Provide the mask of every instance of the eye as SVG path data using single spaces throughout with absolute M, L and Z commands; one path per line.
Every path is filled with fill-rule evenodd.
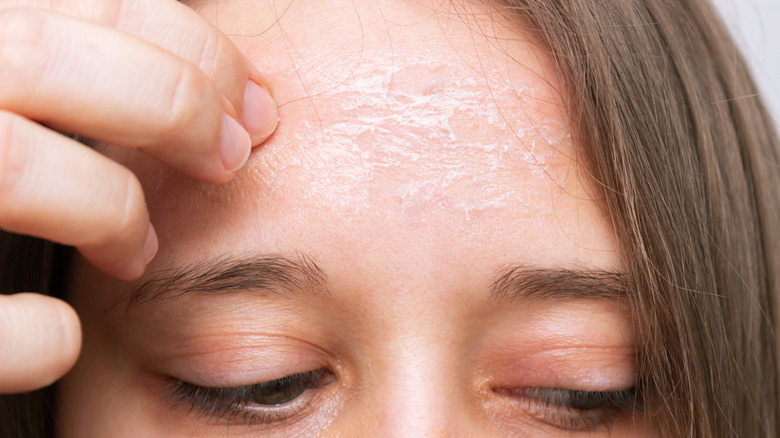
M 614 420 L 632 412 L 642 411 L 635 388 L 622 391 L 586 391 L 555 388 L 539 388 L 500 388 L 495 390 L 496 393 L 518 399 L 523 409 L 532 416 L 543 422 L 555 427 L 572 431 L 594 431 L 602 427 L 609 428 Z
M 329 385 L 336 380 L 334 374 L 327 370 L 313 370 L 251 385 L 225 388 L 211 388 L 194 385 L 180 380 L 174 381 L 169 387 L 165 398 L 171 402 L 174 408 L 190 406 L 189 413 L 193 413 L 216 420 L 225 420 L 229 423 L 240 422 L 246 424 L 267 424 L 282 422 L 306 409 L 312 402 L 316 391 Z

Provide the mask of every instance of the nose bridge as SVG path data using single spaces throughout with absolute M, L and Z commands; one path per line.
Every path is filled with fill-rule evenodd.
M 389 352 L 382 360 L 381 372 L 377 377 L 375 404 L 371 409 L 371 414 L 375 419 L 376 430 L 374 436 L 387 437 L 445 437 L 454 436 L 457 410 L 455 404 L 459 387 L 455 367 L 446 359 L 445 346 L 441 343 L 432 343 L 436 336 L 429 333 L 424 337 L 417 331 L 417 338 L 409 339 L 409 334 L 396 351 Z
M 380 437 L 446 437 L 459 436 L 459 410 L 464 388 L 458 337 L 451 306 L 447 306 L 454 292 L 451 276 L 441 270 L 448 253 L 439 238 L 429 235 L 420 238 L 413 252 L 405 253 L 401 263 L 381 265 L 388 269 L 381 274 L 383 288 L 375 294 L 364 294 L 361 298 L 368 303 L 363 311 L 372 316 L 366 335 L 374 349 L 366 364 L 368 368 L 359 410 L 365 417 L 360 421 L 370 429 L 366 435 Z
M 408 277 L 396 296 L 397 302 L 387 314 L 390 318 L 384 320 L 381 353 L 374 361 L 375 368 L 372 373 L 375 383 L 375 396 L 370 397 L 377 402 L 371 408 L 376 427 L 373 435 L 383 437 L 444 437 L 457 436 L 457 403 L 462 390 L 463 378 L 459 372 L 458 341 L 452 338 L 453 329 L 445 315 L 448 311 L 446 306 L 441 305 L 441 298 L 447 295 L 447 286 L 427 276 L 423 278 Z M 432 266 L 426 273 L 435 271 Z

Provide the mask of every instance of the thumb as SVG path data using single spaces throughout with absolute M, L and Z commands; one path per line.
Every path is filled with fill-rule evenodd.
M 21 293 L 10 295 L 0 295 L 0 394 L 32 391 L 49 385 L 66 373 L 76 361 L 81 345 L 81 331 L 80 322 L 74 309 L 70 305 L 59 299 L 34 293 Z

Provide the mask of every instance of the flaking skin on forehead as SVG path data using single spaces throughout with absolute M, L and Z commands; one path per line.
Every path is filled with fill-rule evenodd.
M 360 33 L 341 27 L 339 39 L 332 35 L 331 24 L 319 24 L 317 15 L 310 11 L 293 26 L 284 20 L 296 13 L 294 2 L 289 11 L 259 37 L 280 43 L 288 56 L 263 65 L 281 107 L 281 123 L 275 136 L 253 157 L 248 170 L 239 176 L 238 181 L 249 180 L 272 195 L 303 185 L 313 201 L 358 211 L 381 197 L 399 203 L 402 212 L 410 213 L 442 208 L 469 217 L 472 212 L 515 203 L 532 203 L 519 175 L 552 180 L 564 188 L 573 157 L 570 127 L 556 86 L 545 78 L 552 69 L 536 52 L 537 48 L 515 30 L 491 28 L 495 35 L 485 35 L 480 23 L 451 12 L 430 11 L 424 20 L 419 17 L 394 15 L 392 23 L 374 10 L 360 10 Z M 297 35 L 300 27 L 307 27 L 306 35 L 321 33 L 320 45 Z M 495 43 L 511 39 L 511 46 L 499 47 Z
M 505 111 L 522 105 L 522 93 L 533 96 L 534 88 L 519 90 L 508 81 L 491 83 L 491 93 L 486 92 L 486 78 L 478 75 L 464 76 L 456 65 L 440 60 L 409 57 L 392 65 L 383 61 L 363 63 L 349 82 L 313 98 L 309 103 L 317 109 L 318 120 L 299 120 L 294 129 L 281 128 L 274 141 L 286 149 L 283 160 L 275 159 L 271 165 L 260 153 L 252 164 L 258 183 L 268 187 L 273 191 L 285 184 L 286 171 L 299 172 L 302 178 L 310 178 L 309 189 L 316 199 L 326 199 L 336 185 L 340 196 L 349 192 L 351 207 L 361 208 L 360 200 L 386 196 L 398 198 L 402 209 L 447 208 L 468 215 L 473 210 L 504 206 L 509 202 L 527 202 L 520 187 L 514 188 L 499 182 L 501 173 L 513 179 L 518 171 L 527 171 L 537 178 L 555 178 L 556 148 L 569 149 L 570 135 L 557 120 L 535 120 L 525 111 Z M 377 179 L 383 187 L 378 193 L 372 185 Z M 329 203 L 340 203 L 342 196 L 329 198 Z
M 583 189 L 575 142 L 552 60 L 527 36 L 500 16 L 456 13 L 406 4 L 380 14 L 373 5 L 394 6 L 393 2 L 328 2 L 328 11 L 318 2 L 292 1 L 279 17 L 265 2 L 247 2 L 221 9 L 217 20 L 213 4 L 200 12 L 208 19 L 223 24 L 224 30 L 263 72 L 280 107 L 280 124 L 273 137 L 252 152 L 249 162 L 230 183 L 220 187 L 191 181 L 154 164 L 137 169 L 145 186 L 153 218 L 160 221 L 178 214 L 200 229 L 209 224 L 228 224 L 249 213 L 257 217 L 258 223 L 266 223 L 269 217 L 299 217 L 321 211 L 340 221 L 365 220 L 375 212 L 413 224 L 449 217 L 467 223 L 477 215 L 488 215 L 519 207 L 525 218 L 547 212 L 552 201 L 562 214 L 580 208 L 562 198 L 588 198 L 589 190 Z M 260 22 L 241 21 L 245 17 L 266 17 Z

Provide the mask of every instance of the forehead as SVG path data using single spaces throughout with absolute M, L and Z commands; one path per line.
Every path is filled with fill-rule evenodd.
M 153 219 L 161 235 L 162 248 L 174 244 L 180 251 L 170 256 L 256 249 L 285 251 L 337 244 L 340 250 L 376 248 L 418 252 L 427 245 L 432 252 L 449 249 L 504 252 L 521 240 L 535 260 L 557 260 L 562 252 L 571 254 L 567 263 L 615 264 L 610 255 L 596 254 L 612 247 L 611 238 L 583 175 L 561 94 L 562 87 L 550 59 L 522 28 L 486 2 L 293 1 L 281 2 L 193 2 L 191 6 L 222 28 L 265 74 L 280 109 L 280 125 L 272 139 L 254 151 L 246 168 L 228 186 L 216 187 L 194 183 L 156 166 L 138 169 L 146 185 Z

